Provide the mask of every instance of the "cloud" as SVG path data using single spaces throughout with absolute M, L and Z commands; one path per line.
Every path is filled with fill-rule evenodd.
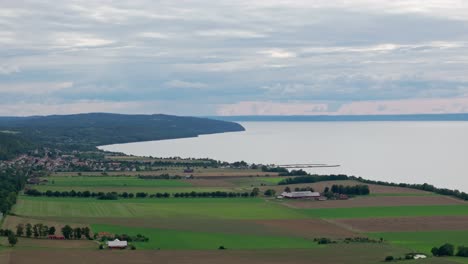
M 19 73 L 20 72 L 20 68 L 18 66 L 14 65 L 0 65 L 0 75 L 7 75 L 15 73 Z
M 73 82 L 41 82 L 43 83 L 34 82 L 32 83 L 0 83 L 0 94 L 4 93 L 9 94 L 16 94 L 37 95 L 41 95 L 61 91 L 73 87 Z
M 299 102 L 287 103 L 273 102 L 251 101 L 244 101 L 235 104 L 227 105 L 223 105 L 219 107 L 217 111 L 217 115 L 225 116 L 234 115 L 305 115 L 309 115 L 326 112 L 328 108 L 328 105 L 323 103 L 303 103 Z
M 281 49 L 270 49 L 268 50 L 261 51 L 258 53 L 263 54 L 265 54 L 272 58 L 278 58 L 282 59 L 287 58 L 293 58 L 297 56 L 296 53 L 289 51 L 288 51 Z
M 278 111 L 282 113 L 319 112 L 335 112 L 342 105 L 345 112 L 364 111 L 354 104 L 364 107 L 363 102 L 386 102 L 383 106 L 366 105 L 370 111 L 396 111 L 396 102 L 408 100 L 430 100 L 435 105 L 439 104 L 437 100 L 457 100 L 468 95 L 468 7 L 465 0 L 345 0 L 313 1 L 305 0 L 211 1 L 205 0 L 184 2 L 139 0 L 131 1 L 41 1 L 25 0 L 21 1 L 3 1 L 0 6 L 0 92 L 2 97 L 1 108 L 9 101 L 29 103 L 38 107 L 45 100 L 63 105 L 87 102 L 109 106 L 109 110 L 126 111 L 116 106 L 121 102 L 131 101 L 139 111 L 173 111 L 180 114 L 214 114 L 217 104 L 231 106 L 240 105 L 264 113 Z M 155 109 L 148 101 L 157 101 L 162 108 Z
M 138 34 L 139 37 L 153 39 L 168 39 L 169 37 L 170 36 L 164 33 L 156 32 L 142 32 Z
M 214 30 L 204 30 L 195 32 L 195 36 L 196 35 L 204 37 L 210 37 L 229 38 L 261 38 L 266 37 L 266 35 L 262 33 L 247 30 L 227 29 L 218 29 Z
M 190 88 L 201 89 L 209 87 L 206 84 L 198 82 L 190 82 L 178 80 L 172 80 L 166 83 L 165 84 L 165 85 L 173 88 Z
M 82 47 L 96 47 L 109 45 L 115 42 L 112 40 L 100 38 L 89 34 L 83 34 L 71 32 L 62 32 L 57 34 L 53 37 L 55 44 L 59 47 L 65 48 Z
M 376 101 L 361 101 L 341 104 L 337 110 L 333 111 L 331 106 L 337 102 L 312 103 L 302 102 L 288 102 L 284 103 L 274 102 L 256 101 L 252 102 L 246 101 L 233 104 L 223 105 L 219 106 L 216 113 L 221 116 L 238 115 L 369 115 L 392 114 L 421 114 L 425 113 L 434 114 L 459 113 L 464 113 L 468 112 L 468 97 L 463 97 L 459 98 L 433 99 L 418 99 L 398 100 Z

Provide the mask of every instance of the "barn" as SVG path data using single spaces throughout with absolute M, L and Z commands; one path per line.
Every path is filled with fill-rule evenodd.
M 316 199 L 320 198 L 320 194 L 319 192 L 305 191 L 301 191 L 297 192 L 283 192 L 281 195 L 282 197 L 290 199 L 300 199 L 309 198 Z
M 128 245 L 127 241 L 121 241 L 118 239 L 116 239 L 112 241 L 108 241 L 107 244 L 109 248 L 114 249 L 112 248 L 119 249 L 123 249 L 127 247 Z

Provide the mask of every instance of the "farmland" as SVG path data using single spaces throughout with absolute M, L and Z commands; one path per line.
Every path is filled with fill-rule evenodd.
M 68 241 L 54 241 L 21 237 L 15 250 L 0 250 L 0 257 L 8 258 L 16 264 L 33 259 L 29 250 L 40 249 L 42 259 L 47 260 L 63 255 L 72 256 L 77 252 L 84 252 L 95 259 L 105 259 L 120 263 L 122 256 L 130 255 L 144 263 L 149 263 L 156 257 L 163 262 L 172 255 L 171 260 L 175 259 L 173 250 L 183 251 L 185 255 L 204 259 L 204 263 L 216 263 L 220 260 L 231 263 L 248 260 L 254 263 L 308 263 L 313 260 L 325 259 L 327 263 L 378 263 L 387 255 L 403 256 L 410 252 L 429 252 L 432 247 L 448 242 L 458 245 L 468 244 L 467 235 L 468 204 L 461 200 L 424 191 L 406 188 L 369 184 L 371 195 L 354 197 L 348 200 L 313 201 L 309 200 L 285 200 L 263 195 L 264 190 L 272 189 L 279 193 L 286 188 L 311 188 L 320 192 L 334 184 L 353 186 L 361 183 L 355 180 L 326 181 L 307 184 L 277 185 L 284 177 L 261 175 L 262 171 L 234 169 L 227 173 L 225 169 L 195 169 L 194 174 L 203 176 L 187 179 L 142 179 L 137 175 L 153 175 L 145 172 L 117 172 L 104 175 L 99 173 L 84 172 L 51 174 L 39 184 L 26 186 L 42 192 L 50 191 L 67 192 L 144 192 L 150 194 L 167 192 L 171 194 L 193 192 L 249 192 L 258 187 L 261 193 L 256 197 L 214 198 L 209 197 L 159 198 L 154 197 L 101 200 L 94 197 L 56 197 L 20 195 L 12 213 L 3 221 L 2 228 L 14 229 L 19 224 L 40 223 L 60 229 L 66 225 L 90 227 L 94 234 L 101 232 L 134 236 L 141 233 L 148 238 L 148 242 L 136 241 L 132 243 L 136 251 L 111 252 L 98 250 L 99 241 L 74 240 Z M 463 263 L 464 259 L 456 258 L 431 258 L 425 263 Z M 369 237 L 369 242 L 345 243 L 344 238 Z M 314 239 L 324 237 L 336 242 L 320 246 Z M 175 175 L 183 167 L 165 170 Z M 350 254 L 339 256 L 330 253 L 337 250 Z M 228 249 L 221 251 L 217 249 L 222 246 Z M 260 176 L 245 176 L 253 173 Z M 294 258 L 283 258 L 291 254 Z M 184 264 L 185 258 L 177 262 Z

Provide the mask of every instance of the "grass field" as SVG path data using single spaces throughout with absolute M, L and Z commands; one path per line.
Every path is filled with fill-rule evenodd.
M 47 190 L 56 191 L 69 191 L 73 190 L 78 191 L 105 192 L 116 192 L 120 193 L 125 192 L 132 193 L 141 192 L 145 192 L 149 194 L 157 193 L 161 193 L 192 192 L 192 191 L 199 192 L 203 192 L 224 191 L 228 192 L 235 191 L 244 191 L 240 188 L 213 187 L 209 187 L 173 186 L 143 186 L 145 187 L 139 186 L 82 186 L 78 187 L 68 186 L 41 185 L 40 185 L 31 186 L 29 187 L 45 193 Z
M 438 247 L 445 243 L 449 243 L 455 245 L 456 247 L 461 245 L 468 246 L 468 231 L 432 231 L 430 232 L 395 232 L 373 233 L 368 233 L 369 236 L 377 238 L 381 237 L 393 244 L 399 246 L 403 247 L 415 252 L 423 252 L 429 254 L 432 248 L 437 246 Z
M 347 225 L 345 221 L 365 221 L 369 218 L 389 220 L 401 224 L 404 218 L 417 219 L 432 216 L 468 216 L 468 205 L 463 203 L 452 205 L 435 205 L 438 197 L 416 197 L 421 196 L 434 196 L 433 193 L 410 190 L 402 188 L 372 185 L 373 193 L 368 197 L 339 201 L 295 201 L 261 198 L 171 198 L 165 199 L 139 198 L 112 200 L 99 200 L 95 198 L 73 198 L 35 197 L 20 195 L 12 213 L 18 216 L 9 215 L 1 228 L 15 229 L 17 223 L 40 222 L 60 227 L 64 224 L 87 225 L 95 232 L 103 231 L 119 234 L 135 235 L 139 233 L 151 238 L 149 242 L 136 242 L 137 251 L 123 250 L 133 257 L 136 251 L 144 259 L 143 263 L 151 263 L 160 255 L 171 250 L 177 250 L 183 254 L 194 255 L 196 260 L 206 260 L 201 254 L 209 254 L 205 257 L 214 259 L 212 263 L 224 262 L 228 253 L 232 263 L 253 262 L 257 258 L 267 263 L 381 263 L 386 255 L 402 256 L 406 253 L 414 251 L 428 252 L 433 247 L 448 242 L 457 245 L 468 244 L 468 231 L 454 231 L 428 232 L 428 226 L 420 219 L 422 232 L 386 232 L 393 229 L 354 229 L 352 225 Z M 146 180 L 131 176 L 104 176 L 100 175 L 86 176 L 84 172 L 82 176 L 60 175 L 48 177 L 48 184 L 30 186 L 41 191 L 86 191 L 146 192 L 152 194 L 159 192 L 174 192 L 251 191 L 255 186 L 263 190 L 272 188 L 282 192 L 286 186 L 276 185 L 285 177 L 232 177 L 185 180 Z M 52 248 L 69 256 L 75 247 L 73 243 L 63 244 L 59 241 L 22 239 L 13 252 Z M 320 246 L 311 239 L 323 236 L 336 239 L 353 236 L 383 237 L 389 243 L 336 244 Z M 108 250 L 98 251 L 96 241 L 82 241 L 76 242 L 76 252 L 83 249 L 99 258 L 109 251 L 111 260 L 116 252 Z M 424 263 L 468 263 L 464 258 L 429 258 Z M 299 203 L 328 206 L 337 202 L 344 203 L 340 208 L 321 208 L 295 207 L 291 205 Z M 288 185 L 290 188 L 311 186 L 320 192 L 324 187 L 337 182 L 320 182 L 313 184 Z M 365 199 L 375 201 L 375 206 L 366 204 L 351 208 L 352 204 Z M 409 206 L 410 202 L 423 199 L 428 205 Z M 385 204 L 382 200 L 398 200 L 397 206 Z M 13 259 L 22 260 L 25 254 L 13 254 Z M 203 173 L 212 173 L 213 177 L 217 172 L 204 169 Z M 354 181 L 344 181 L 344 184 L 355 185 Z M 219 246 L 227 247 L 226 251 L 217 250 Z M 377 233 L 363 233 L 373 231 L 386 231 Z M 235 173 L 247 173 L 244 169 Z M 174 168 L 174 172 L 184 168 Z M 414 261 L 406 263 L 423 263 Z M 168 253 L 167 258 L 173 260 Z M 190 263 L 190 258 L 184 263 Z
M 223 246 L 229 249 L 271 249 L 276 248 L 280 249 L 291 248 L 312 248 L 319 247 L 317 243 L 309 239 L 289 237 L 271 236 L 239 235 L 232 234 L 214 233 L 186 231 L 157 229 L 151 228 L 140 228 L 119 226 L 107 225 L 92 225 L 93 230 L 99 232 L 108 232 L 116 234 L 124 234 L 132 235 L 143 234 L 150 239 L 148 242 L 138 242 L 134 243 L 137 248 L 146 249 L 212 249 L 218 249 L 219 246 Z
M 48 178 L 49 182 L 43 186 L 75 187 L 100 187 L 98 186 L 107 187 L 177 187 L 190 186 L 190 183 L 182 180 L 175 180 L 153 179 L 139 179 L 138 177 L 130 176 L 96 176 L 92 177 L 82 176 L 69 176 L 67 177 L 58 177 Z
M 428 205 L 426 206 L 409 206 L 375 207 L 338 208 L 303 209 L 302 212 L 312 217 L 329 218 L 359 218 L 382 217 L 400 217 L 423 216 L 445 216 L 468 215 L 468 205 L 448 205 L 436 206 Z
M 259 198 L 181 198 L 159 199 L 122 199 L 114 201 L 104 201 L 91 198 L 59 198 L 33 197 L 21 196 L 17 204 L 14 209 L 14 213 L 21 216 L 42 217 L 50 216 L 63 217 L 157 217 L 164 218 L 179 217 L 202 218 L 233 219 L 285 219 L 304 218 L 305 216 L 301 212 L 273 203 L 265 201 Z

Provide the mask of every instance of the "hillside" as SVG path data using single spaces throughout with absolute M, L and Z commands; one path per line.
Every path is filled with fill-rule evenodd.
M 22 117 L 0 117 L 0 131 L 7 131 L 16 133 L 17 137 L 29 140 L 38 144 L 68 149 L 92 149 L 97 146 L 101 145 L 132 142 L 192 137 L 200 135 L 227 132 L 241 131 L 245 129 L 240 125 L 235 123 L 204 118 L 187 117 L 164 115 L 129 115 L 98 113 L 85 114 L 44 116 Z
M 26 150 L 31 146 L 30 142 L 27 141 L 11 133 L 0 130 L 0 160 L 4 160 L 9 159 Z

